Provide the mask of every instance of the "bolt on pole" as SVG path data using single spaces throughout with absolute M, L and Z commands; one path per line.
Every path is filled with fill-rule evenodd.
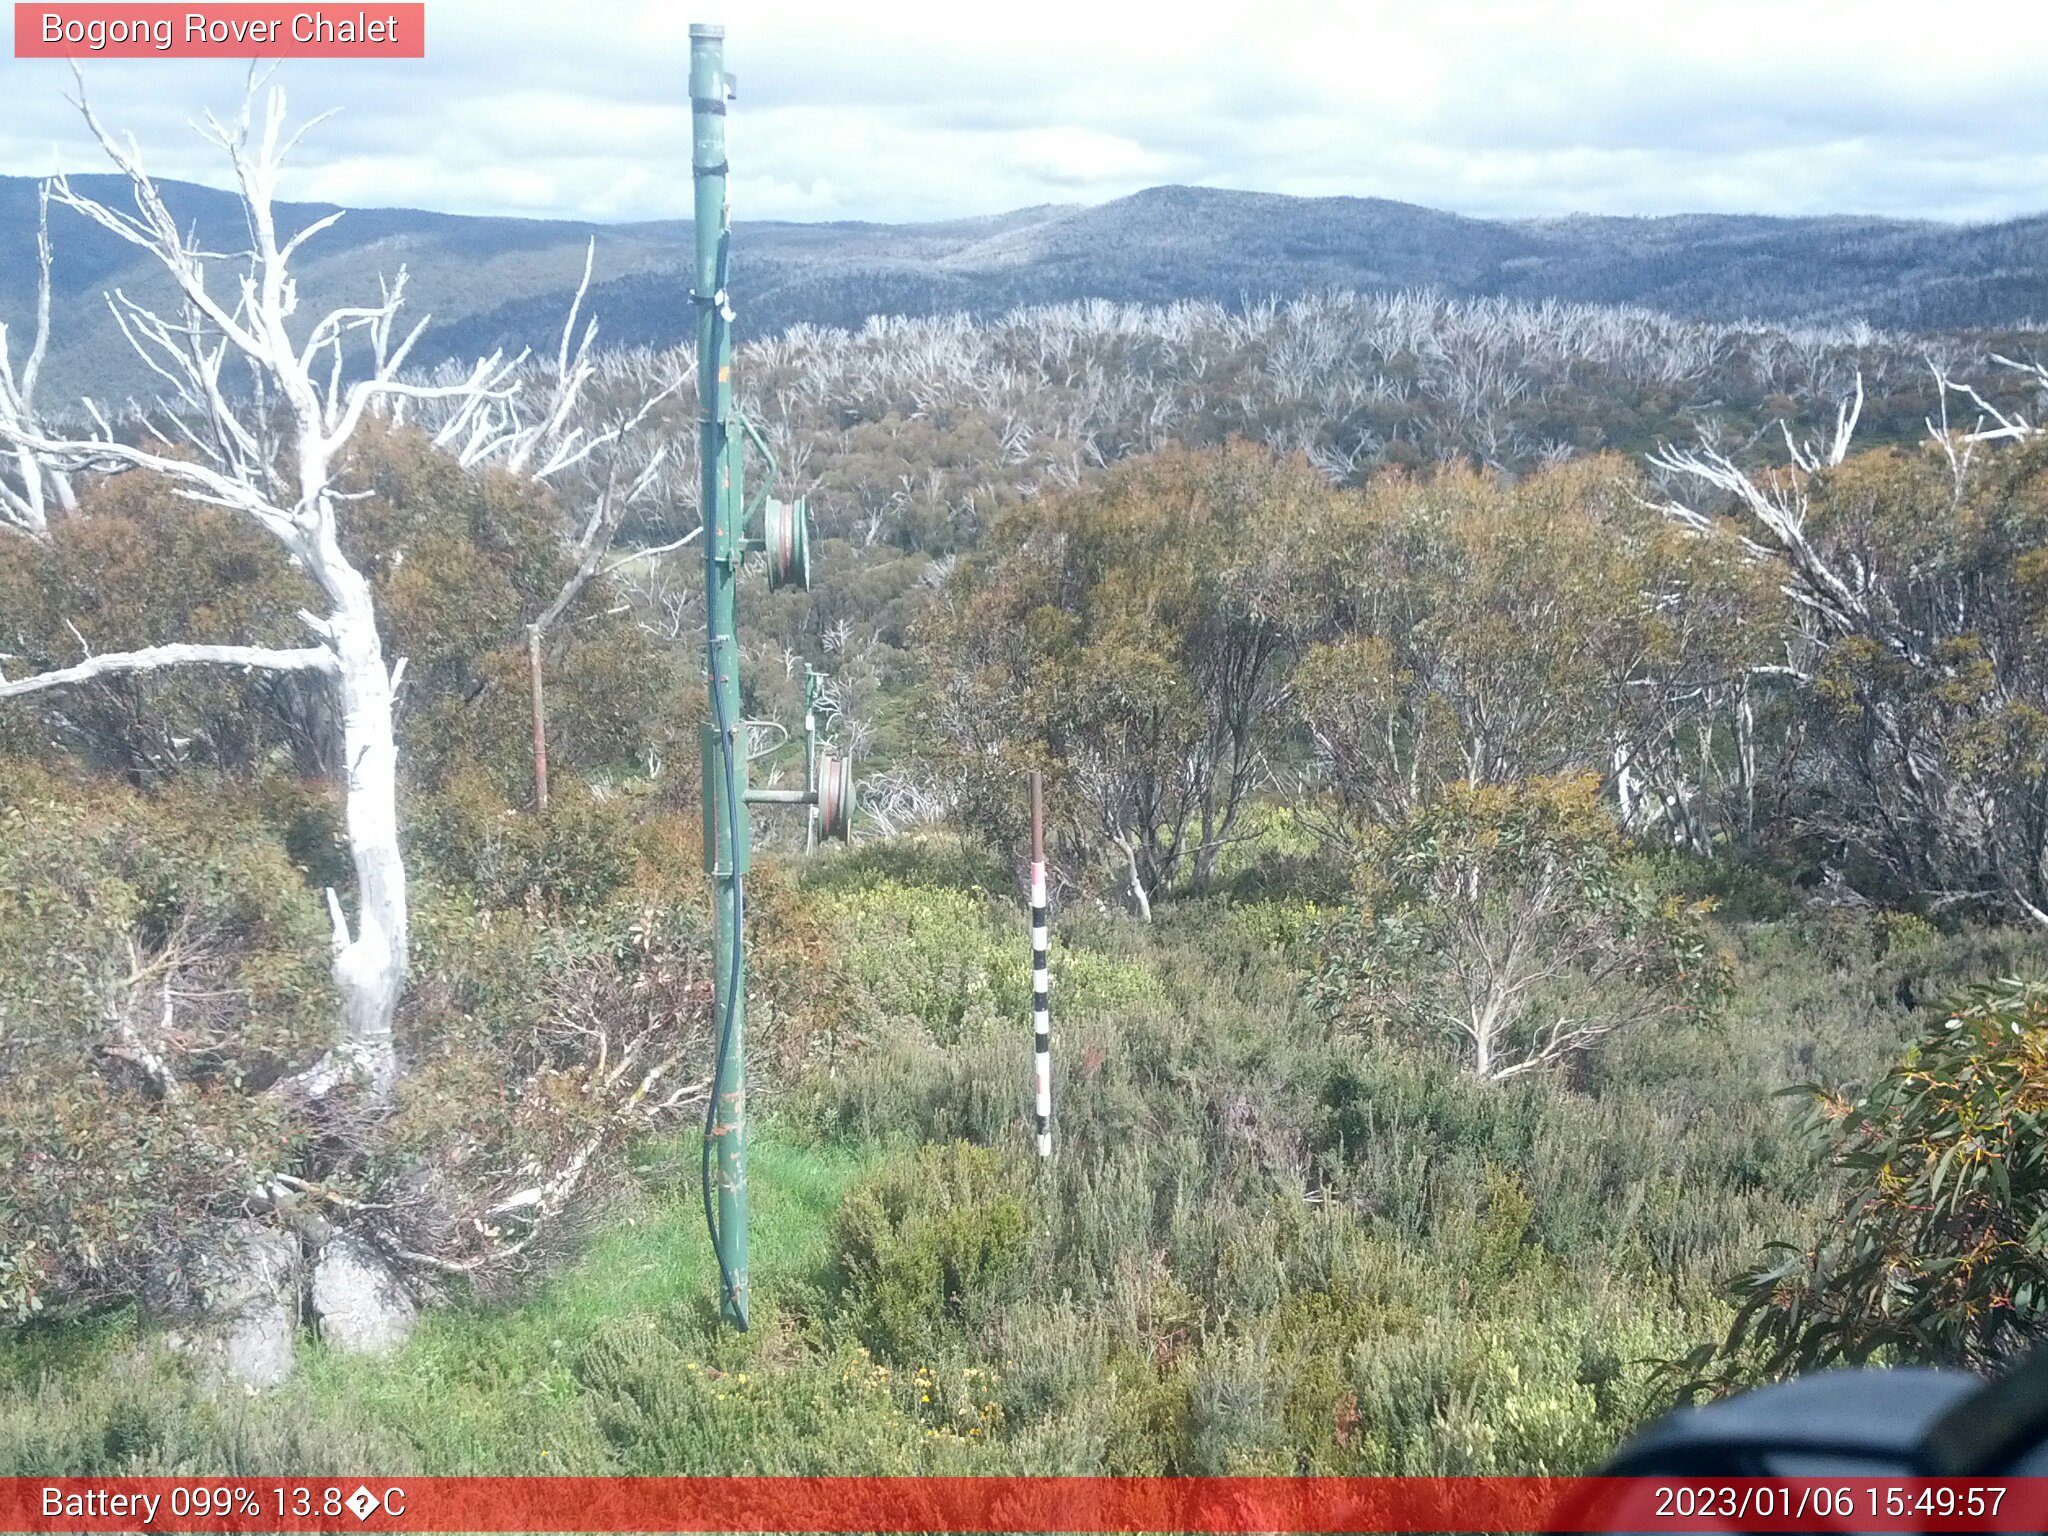
M 721 1316 L 744 1331 L 748 1320 L 744 937 L 744 877 L 749 861 L 749 825 L 742 781 L 745 765 L 734 591 L 743 553 L 731 376 L 731 308 L 726 290 L 730 234 L 727 198 L 726 109 L 731 92 L 723 61 L 724 27 L 692 24 L 689 88 L 692 108 L 695 266 L 692 298 L 697 314 L 701 496 L 707 596 L 707 666 L 710 718 L 705 737 L 704 824 L 715 902 L 714 1026 L 717 1045 L 706 1134 L 705 1205 L 721 1277 Z

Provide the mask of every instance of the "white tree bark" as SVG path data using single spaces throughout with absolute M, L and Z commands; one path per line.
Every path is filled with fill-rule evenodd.
M 1126 856 L 1128 868 L 1128 883 L 1127 892 L 1133 913 L 1148 924 L 1152 919 L 1151 901 L 1143 880 L 1134 840 L 1120 828 L 1113 832 L 1113 840 Z
M 360 1068 L 373 1094 L 387 1096 L 397 1077 L 392 1025 L 409 955 L 407 880 L 399 844 L 396 795 L 397 752 L 393 726 L 393 678 L 385 666 L 369 582 L 342 558 L 337 546 L 324 583 L 335 605 L 328 621 L 337 668 L 343 732 L 343 770 L 346 775 L 345 822 L 357 884 L 357 919 L 352 935 L 338 900 L 328 893 L 334 945 L 333 974 L 344 999 L 345 1027 L 339 1065 Z
M 275 670 L 310 670 L 331 673 L 336 669 L 333 653 L 323 647 L 287 649 L 225 645 L 169 644 L 132 652 L 110 653 L 92 657 L 76 665 L 10 681 L 0 675 L 0 698 L 14 697 L 112 675 L 153 670 L 188 664 L 211 664 Z
M 35 420 L 34 391 L 49 341 L 52 261 L 48 230 L 49 188 L 40 190 L 38 236 L 38 279 L 35 333 L 28 353 L 17 370 L 11 357 L 7 328 L 0 324 L 0 412 L 31 421 Z M 76 510 L 75 496 L 68 476 L 19 448 L 13 454 L 13 481 L 0 474 L 0 526 L 38 538 L 47 535 L 51 503 L 66 514 Z
M 1787 428 L 1784 435 L 1793 463 L 1792 470 L 1767 474 L 1761 483 L 1722 452 L 1708 448 L 1681 450 L 1669 446 L 1650 456 L 1649 463 L 1677 477 L 1688 477 L 1734 498 L 1768 537 L 1761 541 L 1742 533 L 1744 548 L 1756 557 L 1781 557 L 1789 566 L 1792 579 L 1784 584 L 1784 593 L 1828 624 L 1848 633 L 1867 628 L 1869 615 L 1860 582 L 1834 569 L 1807 539 L 1805 523 L 1809 508 L 1805 477 L 1842 463 L 1849 452 L 1864 400 L 1861 376 L 1857 375 L 1853 400 L 1840 403 L 1835 436 L 1825 451 L 1795 444 Z M 1683 503 L 1667 502 L 1660 509 L 1682 526 L 1704 533 L 1713 525 L 1713 518 Z

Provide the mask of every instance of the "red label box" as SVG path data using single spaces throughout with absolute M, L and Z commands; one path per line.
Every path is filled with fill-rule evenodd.
M 14 53 L 17 58 L 423 58 L 425 54 L 425 3 L 356 2 L 349 4 L 205 3 L 191 5 L 98 3 L 14 4 Z
M 2048 1478 L 1927 1479 L 1902 1477 L 1746 1478 L 938 1477 L 479 1478 L 393 1477 L 0 1478 L 0 1532 L 362 1533 L 366 1536 L 421 1536 L 443 1532 L 1190 1533 L 1248 1536 L 1254 1533 L 1601 1532 L 2015 1532 L 2048 1530 Z

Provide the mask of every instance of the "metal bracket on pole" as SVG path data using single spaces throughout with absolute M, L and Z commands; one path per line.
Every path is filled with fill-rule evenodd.
M 742 798 L 747 804 L 803 806 L 807 808 L 807 851 L 813 851 L 821 837 L 847 841 L 855 796 L 849 764 L 839 754 L 819 751 L 816 711 L 824 675 L 806 666 L 806 709 L 804 725 L 804 784 L 802 789 L 745 789 Z

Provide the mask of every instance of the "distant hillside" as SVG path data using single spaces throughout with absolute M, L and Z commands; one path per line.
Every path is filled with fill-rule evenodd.
M 1327 288 L 1434 287 L 1449 294 L 1637 304 L 1699 318 L 1832 321 L 1859 318 L 1898 329 L 1992 328 L 2048 316 L 2048 214 L 1982 227 L 1874 219 L 1702 216 L 1487 221 L 1379 199 L 1311 198 L 1164 186 L 1096 207 L 1046 206 L 985 218 L 919 225 L 742 223 L 735 230 L 734 298 L 745 334 L 764 334 L 801 321 L 852 327 L 874 313 L 997 312 L 1016 305 L 1094 297 L 1150 303 L 1201 297 L 1229 303 Z M 598 240 L 593 310 L 613 344 L 661 344 L 679 340 L 688 324 L 688 223 L 600 225 L 378 209 L 353 211 L 314 245 L 301 277 L 307 308 L 373 289 L 376 274 L 408 266 L 415 310 L 435 316 L 422 362 L 504 346 L 552 345 L 590 238 Z M 48 374 L 51 396 L 143 388 L 99 297 L 109 287 L 160 294 L 162 282 L 119 240 L 59 209 L 55 224 L 58 335 Z M 24 319 L 32 291 L 35 182 L 0 176 L 0 319 Z M 172 208 L 218 247 L 237 244 L 241 219 L 231 196 L 174 182 L 165 187 Z M 288 229 L 333 210 L 327 205 L 289 205 L 280 214 Z M 126 195 L 114 177 L 78 177 L 78 184 L 113 201 Z

